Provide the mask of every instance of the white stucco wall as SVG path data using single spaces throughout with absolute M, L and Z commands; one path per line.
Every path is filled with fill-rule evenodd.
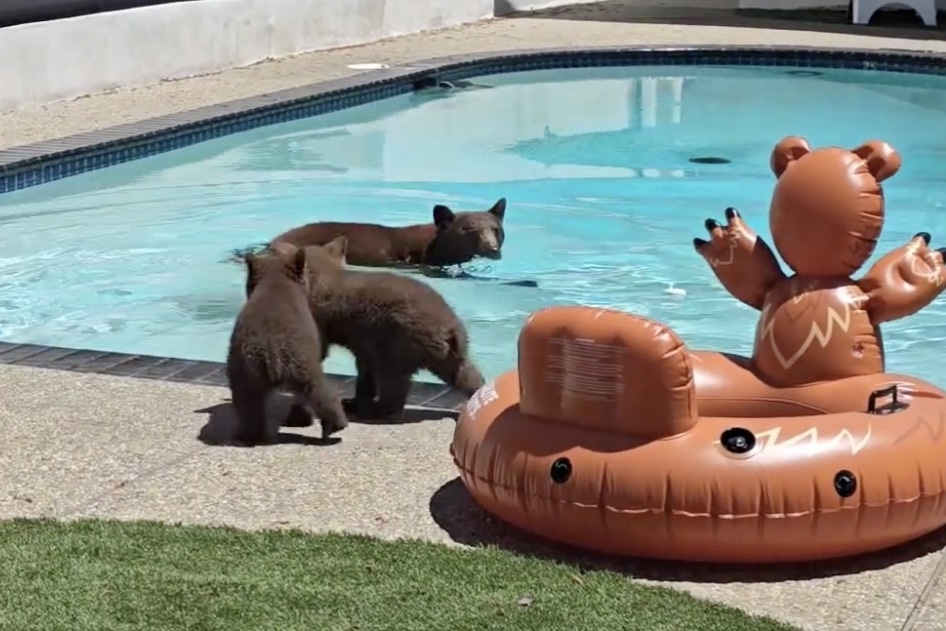
M 231 68 L 296 53 L 369 42 L 382 38 L 474 21 L 497 14 L 598 1 L 594 0 L 200 0 L 37 23 L 0 29 L 0 109 L 70 98 L 123 86 L 135 86 Z M 846 7 L 846 0 L 702 0 L 710 6 L 776 9 L 791 9 L 827 6 Z M 652 7 L 692 6 L 693 0 L 623 0 Z M 936 0 L 941 9 L 946 9 L 946 0 Z
M 268 58 L 321 49 L 363 43 L 386 37 L 483 19 L 493 15 L 494 0 L 203 0 L 142 8 L 4 28 L 0 28 L 0 109 L 73 97 L 121 86 L 140 85 L 251 64 Z

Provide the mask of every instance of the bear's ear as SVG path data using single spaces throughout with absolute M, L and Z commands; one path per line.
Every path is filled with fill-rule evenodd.
M 296 254 L 298 248 L 294 245 L 290 243 L 281 241 L 276 241 L 269 247 L 276 255 L 290 261 Z
M 243 260 L 246 266 L 247 272 L 252 275 L 254 272 L 254 268 L 257 260 L 257 256 L 252 252 L 248 252 L 243 255 Z
M 902 163 L 901 155 L 887 142 L 872 140 L 851 151 L 866 162 L 869 171 L 879 183 L 898 173 Z
M 345 265 L 347 256 L 348 240 L 346 236 L 340 235 L 325 245 L 324 250 L 333 258 Z
M 500 222 L 503 221 L 506 208 L 506 198 L 500 198 L 493 206 L 488 212 L 493 215 L 497 217 Z
M 773 150 L 770 160 L 770 167 L 777 178 L 781 176 L 791 162 L 796 161 L 812 151 L 806 139 L 796 136 L 788 136 L 778 143 Z
M 433 219 L 435 224 L 438 229 L 442 230 L 448 227 L 455 220 L 455 214 L 450 208 L 444 205 L 435 205 L 433 209 Z
M 294 276 L 299 279 L 304 279 L 307 271 L 307 258 L 305 248 L 296 248 L 296 251 L 292 259 L 291 269 Z

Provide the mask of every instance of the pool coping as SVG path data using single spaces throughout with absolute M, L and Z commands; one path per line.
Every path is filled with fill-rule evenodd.
M 526 49 L 445 56 L 364 72 L 350 77 L 323 81 L 41 142 L 0 150 L 0 195 L 165 152 L 242 131 L 318 115 L 439 85 L 439 81 L 455 81 L 473 77 L 540 69 L 642 65 L 762 65 L 799 68 L 816 67 L 881 70 L 930 75 L 946 75 L 946 53 L 892 49 L 858 49 L 823 46 L 730 46 L 726 45 L 660 46 L 649 45 Z M 13 365 L 227 387 L 224 363 L 0 341 L 0 364 Z M 465 403 L 466 397 L 444 385 L 415 381 L 408 404 L 453 414 Z M 330 374 L 329 378 L 342 392 L 342 396 L 350 396 L 354 387 L 354 376 Z

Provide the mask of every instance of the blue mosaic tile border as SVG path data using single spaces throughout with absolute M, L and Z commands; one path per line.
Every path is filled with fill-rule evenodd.
M 452 81 L 493 74 L 547 69 L 641 65 L 743 65 L 812 68 L 857 69 L 942 75 L 946 73 L 946 55 L 886 50 L 860 50 L 771 47 L 702 47 L 696 48 L 610 47 L 593 49 L 534 50 L 447 57 L 272 93 L 51 141 L 0 151 L 0 194 L 18 190 L 192 145 L 233 133 L 324 114 L 411 92 L 437 81 Z
M 137 378 L 211 386 L 227 387 L 225 364 L 217 362 L 190 360 L 144 355 L 136 355 L 96 350 L 68 348 L 0 341 L 0 365 L 12 365 L 75 372 Z M 414 381 L 407 402 L 411 406 L 440 412 L 439 418 L 455 416 L 468 399 L 460 393 L 443 384 Z M 343 399 L 354 395 L 355 378 L 348 375 L 327 374 L 327 379 Z

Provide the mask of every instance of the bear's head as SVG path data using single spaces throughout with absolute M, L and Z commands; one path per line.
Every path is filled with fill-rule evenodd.
M 804 138 L 792 136 L 784 139 L 773 149 L 770 165 L 778 180 L 775 187 L 770 208 L 770 225 L 775 247 L 788 266 L 798 274 L 816 276 L 852 276 L 872 255 L 883 226 L 884 214 L 884 198 L 880 183 L 895 174 L 901 166 L 901 156 L 888 144 L 881 141 L 870 141 L 853 150 L 831 147 L 812 150 Z
M 436 228 L 436 233 L 426 249 L 424 263 L 433 266 L 447 266 L 463 264 L 479 257 L 495 260 L 501 259 L 505 234 L 503 225 L 507 199 L 501 198 L 487 211 L 477 211 L 455 212 L 445 205 L 436 205 L 433 210 L 433 217 Z

